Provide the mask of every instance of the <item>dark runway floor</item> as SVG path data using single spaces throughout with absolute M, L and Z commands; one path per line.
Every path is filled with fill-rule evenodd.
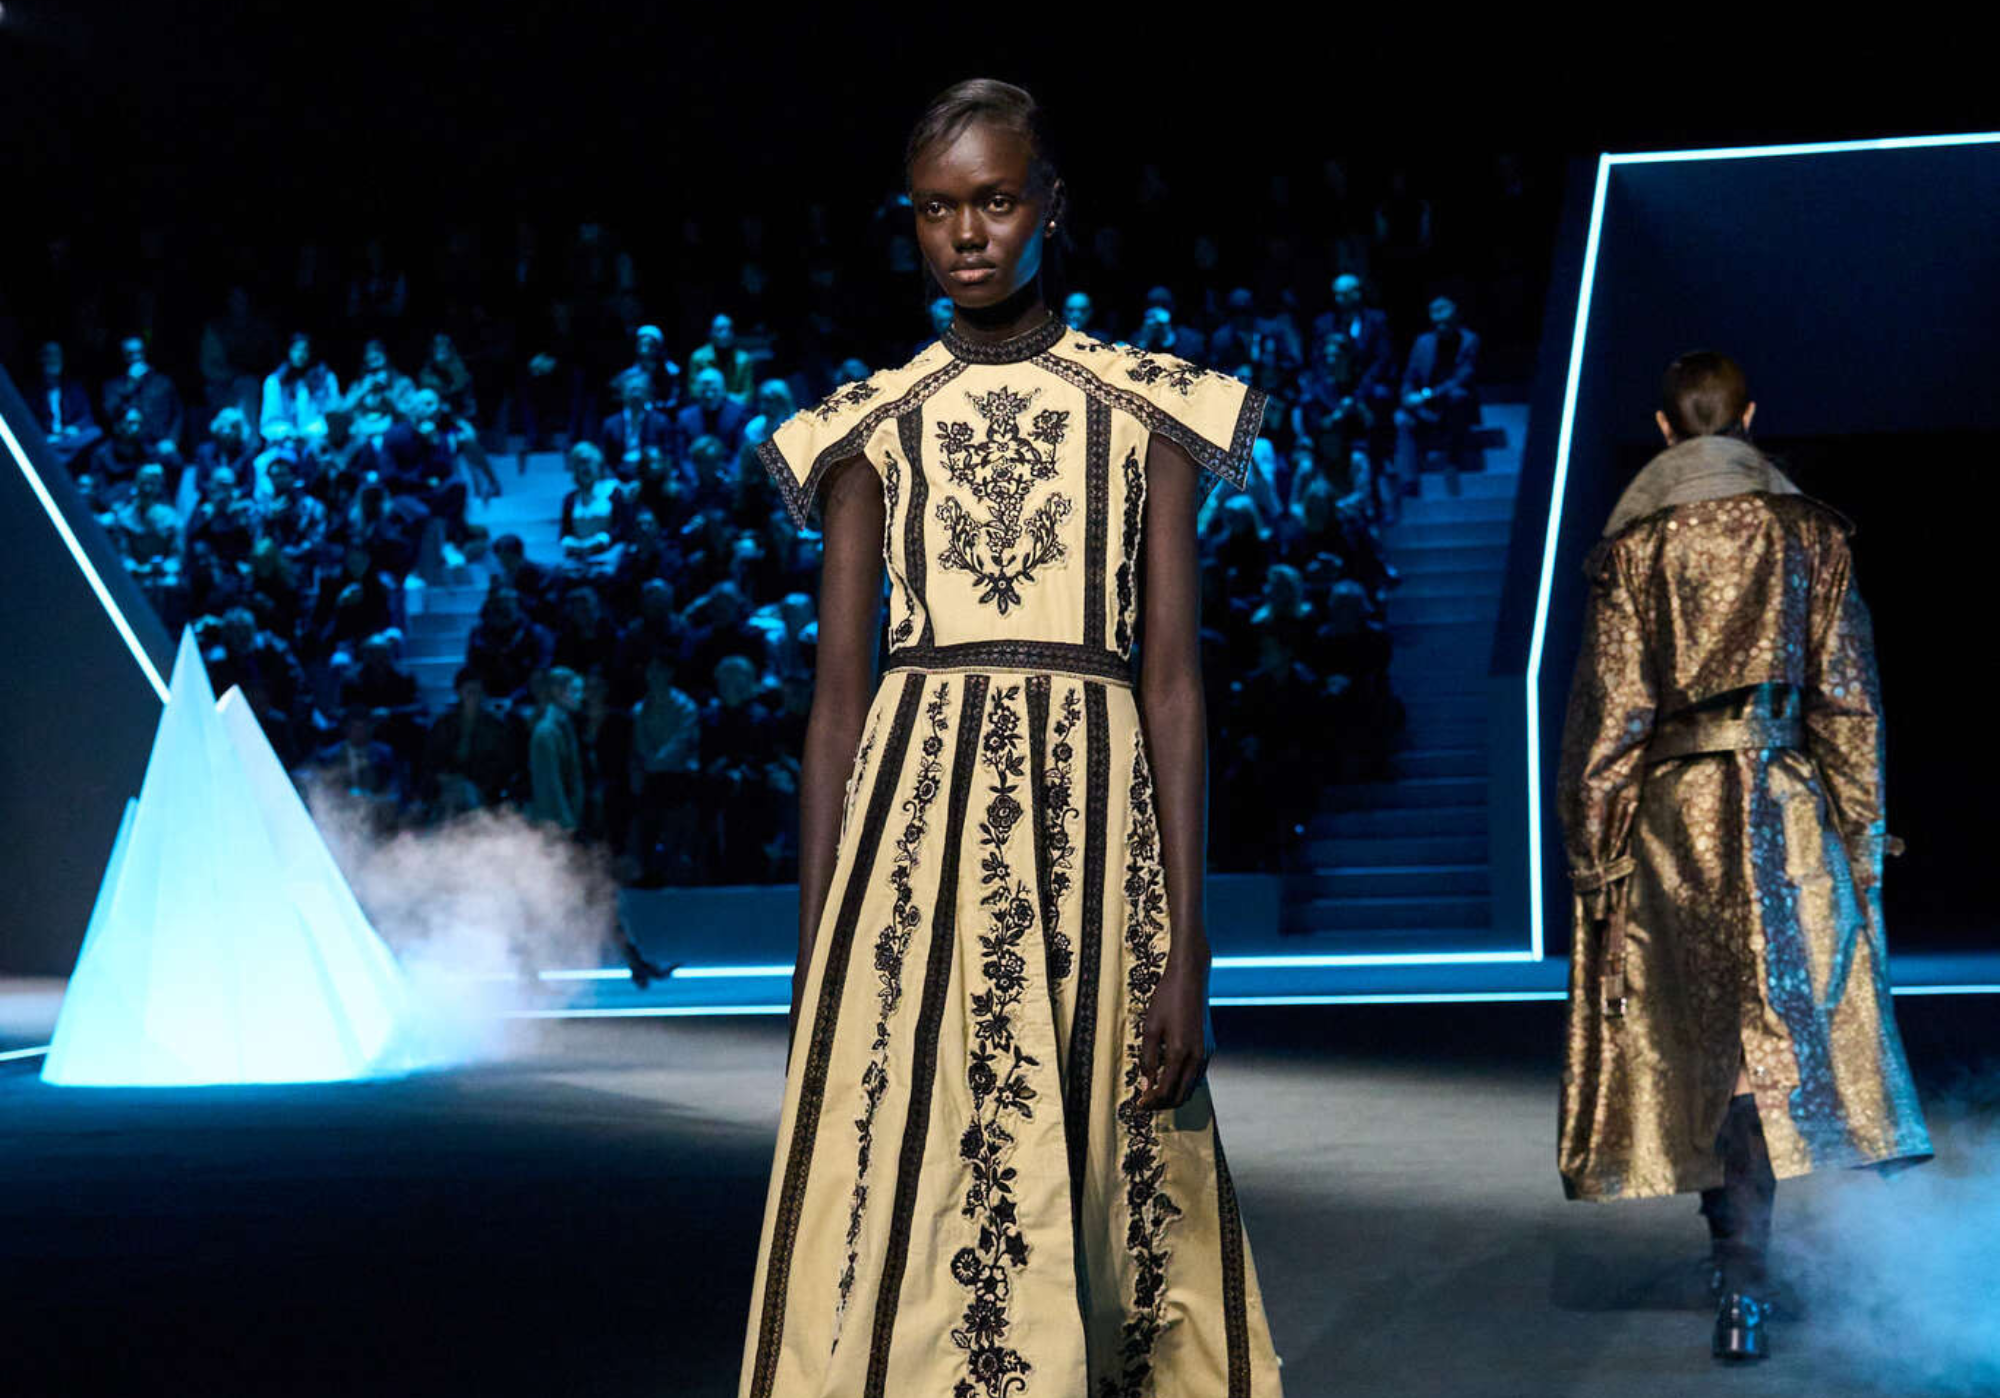
M 48 1089 L 30 1065 L 0 1064 L 0 1394 L 33 1395 L 733 1395 L 782 1072 L 782 1025 L 770 1019 L 553 1024 L 505 1063 L 406 1080 L 332 1087 L 138 1092 Z M 1933 1109 L 1941 1161 L 1897 1180 L 1829 1176 L 1780 1187 L 1781 1257 L 1809 1309 L 1775 1331 L 1776 1358 L 1754 1371 L 1719 1372 L 1710 1359 L 1695 1267 L 1705 1243 L 1692 1198 L 1606 1206 L 1564 1203 L 1552 1166 L 1559 1005 L 1219 1012 L 1216 1093 L 1290 1394 L 1600 1395 L 1993 1393 L 2000 1375 L 2000 1342 L 1991 1333 L 2000 1111 L 1980 1091 L 1992 1001 L 1905 1000 L 1901 1015 Z

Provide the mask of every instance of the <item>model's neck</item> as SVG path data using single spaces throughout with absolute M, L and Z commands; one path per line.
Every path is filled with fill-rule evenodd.
M 1005 341 L 1042 323 L 1049 314 L 1037 278 L 994 305 L 976 308 L 954 305 L 953 324 L 960 337 L 970 343 L 981 344 Z

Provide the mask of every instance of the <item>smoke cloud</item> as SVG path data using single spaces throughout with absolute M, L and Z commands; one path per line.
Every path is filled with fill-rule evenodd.
M 532 1044 L 531 1020 L 507 1017 L 511 1011 L 560 1004 L 561 990 L 537 979 L 538 970 L 598 966 L 616 917 L 616 888 L 604 860 L 565 836 L 507 809 L 473 811 L 435 827 L 381 834 L 368 801 L 317 780 L 308 786 L 307 803 L 321 832 L 375 930 L 396 954 L 409 984 L 415 1011 L 406 1055 L 412 1066 L 439 1067 L 521 1051 Z
M 1779 1200 L 1780 1268 L 1795 1277 L 1812 1332 L 1887 1394 L 1990 1395 L 2000 1391 L 2000 1248 L 2000 1127 L 1988 1102 L 1962 1093 L 1928 1112 L 1938 1154 L 1935 1161 L 1882 1178 L 1874 1171 L 1843 1172 L 1840 1177 L 1822 1176 L 1812 1189 L 1779 1187 Z M 1788 1192 L 1798 1201 L 1790 1213 Z

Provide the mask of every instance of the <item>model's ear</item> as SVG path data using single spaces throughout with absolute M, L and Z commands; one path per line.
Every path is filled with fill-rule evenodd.
M 1742 426 L 1745 432 L 1749 432 L 1756 410 L 1757 404 L 1752 400 L 1746 407 L 1742 420 Z
M 1657 410 L 1654 418 L 1665 443 L 1670 446 L 1674 444 L 1675 439 L 1670 425 L 1663 411 Z

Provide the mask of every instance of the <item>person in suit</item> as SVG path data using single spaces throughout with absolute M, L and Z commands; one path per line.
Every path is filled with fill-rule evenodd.
M 1393 522 L 1400 511 L 1400 497 L 1418 494 L 1421 453 L 1443 451 L 1447 491 L 1458 494 L 1458 472 L 1473 465 L 1470 438 L 1479 413 L 1475 382 L 1478 335 L 1460 325 L 1455 301 L 1439 295 L 1429 305 L 1432 329 L 1419 336 L 1411 352 L 1403 378 L 1402 403 L 1395 415 L 1397 433 L 1394 478 L 1385 507 L 1385 522 Z
M 115 423 L 129 406 L 141 410 L 143 439 L 163 456 L 178 453 L 183 424 L 183 405 L 173 381 L 149 365 L 144 339 L 135 334 L 126 336 L 119 344 L 126 371 L 106 384 L 103 393 L 103 405 L 107 421 Z
M 1325 362 L 1316 350 L 1331 333 L 1343 334 L 1353 346 L 1358 379 L 1355 394 L 1357 401 L 1365 404 L 1377 420 L 1387 421 L 1393 413 L 1396 384 L 1394 345 L 1386 311 L 1365 305 L 1362 280 L 1352 273 L 1342 273 L 1332 283 L 1334 308 L 1317 316 L 1313 325 L 1314 363 Z
M 659 456 L 674 460 L 679 454 L 673 439 L 674 423 L 665 413 L 652 406 L 655 391 L 650 376 L 638 369 L 629 370 L 621 381 L 623 409 L 606 420 L 599 438 L 605 460 L 618 480 L 627 483 L 639 480 L 648 457 Z
M 676 422 L 680 440 L 689 444 L 706 435 L 720 439 L 727 457 L 733 460 L 740 449 L 744 430 L 753 414 L 750 408 L 727 395 L 725 378 L 720 370 L 710 367 L 694 375 L 694 402 L 679 413 Z
M 71 459 L 81 454 L 104 435 L 93 418 L 89 394 L 82 382 L 65 374 L 64 350 L 59 342 L 51 341 L 40 346 L 38 359 L 41 375 L 40 383 L 27 393 L 31 413 L 60 464 L 67 466 Z

